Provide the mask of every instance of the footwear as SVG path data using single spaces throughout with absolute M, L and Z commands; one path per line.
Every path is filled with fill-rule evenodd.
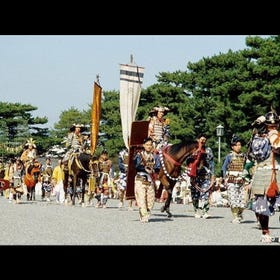
M 241 214 L 239 214 L 238 217 L 239 221 L 242 222 L 244 221 L 243 215 Z
M 201 215 L 197 213 L 195 213 L 194 217 L 197 218 L 201 218 Z
M 268 234 L 263 234 L 261 237 L 260 241 L 263 243 L 271 243 L 272 241 L 272 239 L 270 235 Z
M 203 214 L 202 218 L 207 219 L 212 216 L 207 213 L 204 214 Z
M 147 215 L 142 217 L 140 215 L 140 219 L 141 223 L 148 223 L 149 222 L 149 218 Z
M 240 221 L 238 217 L 237 217 L 233 219 L 232 222 L 234 224 L 240 224 Z
M 119 202 L 118 208 L 122 208 L 124 205 L 124 203 L 123 202 Z

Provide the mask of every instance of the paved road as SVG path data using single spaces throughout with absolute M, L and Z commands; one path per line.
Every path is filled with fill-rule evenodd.
M 37 201 L 33 202 L 24 201 L 20 204 L 13 204 L 1 196 L 0 201 L 0 220 L 1 232 L 0 245 L 242 245 L 279 246 L 280 243 L 263 244 L 259 241 L 261 233 L 256 227 L 254 213 L 246 209 L 244 215 L 245 221 L 241 224 L 234 224 L 230 222 L 232 218 L 229 208 L 211 208 L 209 213 L 213 216 L 208 219 L 194 219 L 191 205 L 172 204 L 171 209 L 174 217 L 170 219 L 160 212 L 161 203 L 156 203 L 149 223 L 143 225 L 139 222 L 137 208 L 130 212 L 126 208 L 118 210 L 118 201 L 113 199 L 109 200 L 107 209 L 97 209 L 93 206 L 89 207 L 57 205 L 54 201 L 50 202 Z M 280 236 L 279 212 L 269 220 L 272 234 Z

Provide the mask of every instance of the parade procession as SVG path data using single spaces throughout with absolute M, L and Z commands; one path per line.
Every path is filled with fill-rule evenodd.
M 158 83 L 146 88 L 142 87 L 150 69 L 137 65 L 132 54 L 129 63 L 119 64 L 119 90 L 105 91 L 101 75 L 97 74 L 88 95 L 79 95 L 77 99 L 86 99 L 88 109 L 79 111 L 74 105 L 68 110 L 62 110 L 59 119 L 51 130 L 46 128 L 47 118 L 33 117 L 30 111 L 36 110 L 36 106 L 17 103 L 0 102 L 0 205 L 4 223 L 18 225 L 26 232 L 25 225 L 35 221 L 43 223 L 44 232 L 51 231 L 50 238 L 24 240 L 23 245 L 45 244 L 68 245 L 220 245 L 279 245 L 280 227 L 279 213 L 280 209 L 280 113 L 279 88 L 274 66 L 264 59 L 257 60 L 256 65 L 247 58 L 258 57 L 248 50 L 218 55 L 188 64 L 188 71 L 160 72 L 157 77 Z M 274 50 L 280 50 L 279 37 L 262 38 L 249 36 L 247 43 L 261 57 L 266 56 L 267 44 Z M 54 237 L 55 226 L 60 230 L 69 225 L 67 232 L 72 230 L 72 237 L 65 242 L 58 234 Z M 100 231 L 104 236 L 91 235 L 94 229 Z M 41 228 L 34 225 L 36 233 Z M 15 211 L 20 214 L 9 217 Z M 21 245 L 20 241 L 15 241 L 15 245 Z M 43 211 L 43 217 L 36 216 Z M 50 104 L 55 107 L 55 99 Z

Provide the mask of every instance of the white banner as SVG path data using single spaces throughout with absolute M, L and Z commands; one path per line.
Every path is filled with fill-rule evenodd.
M 135 121 L 136 114 L 140 98 L 141 91 L 141 87 L 143 80 L 144 73 L 144 69 L 145 68 L 130 64 L 120 64 L 120 109 L 122 128 L 123 139 L 125 144 L 126 148 L 129 149 L 129 144 L 131 125 L 133 121 Z

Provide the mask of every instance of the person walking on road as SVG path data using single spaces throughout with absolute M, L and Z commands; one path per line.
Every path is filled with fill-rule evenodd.
M 227 189 L 228 194 L 228 198 L 230 207 L 233 217 L 232 223 L 236 224 L 240 224 L 243 220 L 243 212 L 247 205 L 245 200 L 246 194 L 244 185 L 245 181 L 243 177 L 243 172 L 246 160 L 246 155 L 241 152 L 242 145 L 241 140 L 238 136 L 234 135 L 233 136 L 230 142 L 232 151 L 228 154 L 226 156 L 223 162 L 222 169 L 224 182 Z
M 278 115 L 273 111 L 269 112 L 262 118 L 259 117 L 258 119 L 263 119 L 266 129 L 266 134 L 265 136 L 269 141 L 271 148 L 269 151 L 269 156 L 264 159 L 256 159 L 255 171 L 253 175 L 251 189 L 251 194 L 253 197 L 253 203 L 252 208 L 254 212 L 255 212 L 261 227 L 262 233 L 260 241 L 266 243 L 271 243 L 272 239 L 269 228 L 269 216 L 275 215 L 275 209 L 280 206 L 280 201 L 279 192 L 273 197 L 268 197 L 267 194 L 268 187 L 272 176 L 272 172 L 275 172 L 276 180 L 280 183 L 280 153 L 279 151 L 280 147 L 276 147 L 280 144 L 275 140 L 279 140 L 279 134 L 278 130 L 280 121 Z
M 62 204 L 65 200 L 65 195 L 63 182 L 64 180 L 64 170 L 63 166 L 62 159 L 59 159 L 58 162 L 57 166 L 55 166 L 55 167 L 52 174 L 52 181 L 54 186 L 54 190 L 56 198 L 56 202 Z
M 149 218 L 151 214 L 151 211 L 154 205 L 155 199 L 155 189 L 154 178 L 153 174 L 159 172 L 160 168 L 160 162 L 158 154 L 153 153 L 153 142 L 152 138 L 148 137 L 149 138 L 144 139 L 143 144 L 144 150 L 138 152 L 134 158 L 134 165 L 137 172 L 135 178 L 135 196 L 137 204 L 139 208 L 140 221 L 143 223 L 149 222 Z
M 215 182 L 214 167 L 214 159 L 212 150 L 210 147 L 206 147 L 207 136 L 203 132 L 197 136 L 197 140 L 202 151 L 203 155 L 202 159 L 204 162 L 203 166 L 198 170 L 196 175 L 191 181 L 191 196 L 192 202 L 194 209 L 195 214 L 194 217 L 197 218 L 201 218 L 208 219 L 210 216 L 209 212 L 210 206 L 210 193 Z

